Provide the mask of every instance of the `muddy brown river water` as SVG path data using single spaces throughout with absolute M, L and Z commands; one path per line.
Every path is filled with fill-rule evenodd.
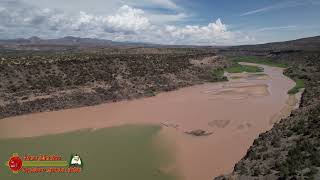
M 211 83 L 184 88 L 171 92 L 161 93 L 153 97 L 121 102 L 102 104 L 103 105 L 57 111 L 32 114 L 8 118 L 0 120 L 0 138 L 12 138 L 29 137 L 60 133 L 89 128 L 93 130 L 100 128 L 139 123 L 158 124 L 164 127 L 160 133 L 173 146 L 176 162 L 165 170 L 178 172 L 183 180 L 210 180 L 214 177 L 232 171 L 234 164 L 243 157 L 255 138 L 261 133 L 272 128 L 273 124 L 282 118 L 288 116 L 300 99 L 294 96 L 289 97 L 286 92 L 295 85 L 293 81 L 283 75 L 283 69 L 269 66 L 259 65 L 264 68 L 264 75 L 256 75 L 243 73 L 239 74 L 227 74 L 231 80 L 223 83 Z M 205 130 L 210 135 L 204 136 L 195 136 L 185 133 L 194 130 Z

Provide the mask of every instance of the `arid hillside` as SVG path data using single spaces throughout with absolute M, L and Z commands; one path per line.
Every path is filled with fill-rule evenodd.
M 320 127 L 320 56 L 319 45 L 317 51 L 311 51 L 307 47 L 307 51 L 301 50 L 297 51 L 293 50 L 277 51 L 275 52 L 272 50 L 273 44 L 266 45 L 252 46 L 254 50 L 259 49 L 259 54 L 255 51 L 251 53 L 250 50 L 243 51 L 242 47 L 234 47 L 232 51 L 222 51 L 227 56 L 233 56 L 239 53 L 249 55 L 259 55 L 260 58 L 266 58 L 270 61 L 285 63 L 290 66 L 284 73 L 293 79 L 300 79 L 304 80 L 306 86 L 302 97 L 302 101 L 299 108 L 291 113 L 290 117 L 283 119 L 278 123 L 269 131 L 261 134 L 254 142 L 241 161 L 236 164 L 232 174 L 215 178 L 218 180 L 241 179 L 239 180 L 256 179 L 320 179 Z M 290 45 L 298 46 L 302 40 L 297 45 L 294 41 L 287 43 L 287 47 L 291 47 Z M 269 48 L 263 52 L 260 47 Z M 310 37 L 309 40 L 315 40 Z M 282 43 L 284 46 L 286 43 Z
M 28 113 L 99 104 L 99 103 L 129 99 L 147 96 L 152 96 L 161 91 L 167 91 L 190 85 L 211 81 L 220 81 L 225 79 L 221 76 L 214 73 L 214 70 L 228 66 L 223 57 L 216 56 L 213 52 L 194 49 L 162 49 L 134 48 L 136 49 L 127 50 L 128 54 L 120 54 L 124 49 L 118 51 L 105 49 L 52 52 L 42 51 L 2 51 L 0 62 L 0 77 L 2 78 L 0 82 L 0 118 Z
M 269 52 L 282 52 L 286 51 L 290 52 L 299 51 L 315 51 L 319 50 L 320 44 L 320 36 L 315 36 L 317 37 L 311 37 L 294 40 L 282 42 L 276 42 L 264 44 L 254 45 L 247 45 L 232 47 L 228 48 L 229 50 L 236 51 L 247 51 L 252 52 L 257 51 L 264 52 L 262 51 Z

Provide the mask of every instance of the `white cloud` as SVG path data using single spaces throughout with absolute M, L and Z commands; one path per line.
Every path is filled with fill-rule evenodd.
M 157 4 L 162 5 L 165 7 L 170 8 L 178 8 L 178 7 L 173 1 L 169 0 L 150 0 Z
M 289 26 L 281 26 L 267 27 L 261 28 L 254 31 L 257 32 L 261 32 L 268 31 L 283 30 L 287 30 L 296 29 L 297 27 L 298 26 L 291 25 Z
M 133 7 L 144 8 L 142 7 L 155 8 L 159 8 L 171 10 L 178 10 L 182 8 L 176 4 L 173 0 L 138 0 L 140 1 L 134 0 L 53 0 L 20 0 L 24 2 L 31 4 L 40 8 L 44 8 L 49 7 L 56 9 L 60 9 L 66 11 L 67 13 L 74 12 L 84 11 L 88 13 L 98 14 L 103 13 L 114 13 L 116 9 L 124 5 L 128 5 Z
M 295 7 L 299 6 L 310 5 L 320 5 L 320 4 L 319 0 L 288 0 L 273 4 L 269 6 L 264 7 L 249 11 L 242 13 L 241 16 L 246 16 L 251 15 L 268 12 L 270 11 L 282 9 Z
M 165 34 L 169 37 L 169 41 L 171 38 L 171 43 L 174 44 L 190 44 L 190 42 L 197 44 L 214 44 L 223 43 L 223 40 L 227 40 L 232 38 L 233 37 L 233 33 L 229 31 L 227 31 L 226 25 L 222 23 L 220 19 L 218 19 L 214 22 L 210 23 L 206 26 L 194 26 L 188 25 L 184 27 L 166 26 L 164 33 Z
M 171 0 L 149 0 L 145 2 L 144 3 L 144 4 L 148 4 L 148 3 L 153 6 L 161 7 L 171 9 L 178 9 L 180 8 L 176 3 Z M 142 6 L 142 3 L 141 4 Z
M 142 10 L 133 8 L 126 5 L 124 5 L 118 10 L 117 14 L 110 16 L 105 17 L 103 20 L 106 24 L 108 26 L 116 31 L 123 31 L 121 30 L 128 31 L 137 31 L 146 29 L 150 26 L 149 19 L 144 16 L 144 11 Z
M 150 13 L 146 13 L 147 17 L 151 20 L 149 21 L 156 24 L 175 23 L 173 22 L 183 21 L 187 19 L 190 16 L 184 13 L 172 14 L 164 14 Z
M 164 22 L 170 22 L 170 18 L 174 21 L 178 19 L 182 19 L 187 16 L 183 14 L 179 14 L 171 16 L 161 15 L 165 20 L 161 23 L 155 23 L 157 20 L 151 21 L 152 15 L 146 13 L 141 9 L 134 8 L 130 6 L 126 5 L 121 6 L 115 13 L 106 15 L 98 15 L 92 14 L 82 11 L 77 14 L 69 14 L 58 10 L 54 10 L 46 8 L 37 8 L 15 0 L 15 4 L 0 3 L 1 10 L 0 13 L 0 23 L 2 26 L 0 33 L 0 38 L 11 38 L 37 36 L 44 38 L 56 38 L 70 35 L 84 37 L 91 37 L 121 41 L 129 41 L 146 42 L 166 44 L 197 45 L 224 45 L 244 43 L 249 43 L 254 41 L 249 35 L 239 32 L 229 31 L 226 25 L 219 19 L 206 25 L 187 25 L 183 26 L 169 25 Z
M 262 13 L 274 10 L 286 8 L 290 7 L 294 7 L 302 4 L 300 3 L 302 2 L 296 1 L 283 1 L 285 2 L 276 3 L 272 5 L 260 8 L 254 10 L 248 11 L 240 15 L 243 16 L 253 15 L 255 14 Z
M 74 19 L 71 27 L 75 30 L 80 31 L 92 30 L 109 32 L 114 33 L 119 32 L 132 33 L 141 31 L 146 29 L 150 27 L 149 19 L 145 17 L 143 11 L 139 9 L 135 9 L 126 5 L 125 5 L 118 9 L 117 14 L 106 16 L 97 16 L 89 14 L 85 12 L 81 11 L 79 15 L 75 17 L 73 17 Z

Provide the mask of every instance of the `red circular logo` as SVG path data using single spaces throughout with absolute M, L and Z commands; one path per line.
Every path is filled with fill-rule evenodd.
M 19 171 L 22 167 L 22 161 L 19 156 L 15 156 L 11 157 L 8 163 L 10 169 L 14 172 L 15 172 Z

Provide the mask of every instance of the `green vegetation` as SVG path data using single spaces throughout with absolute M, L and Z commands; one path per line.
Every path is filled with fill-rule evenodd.
M 288 65 L 280 63 L 275 62 L 267 59 L 253 56 L 240 56 L 232 59 L 232 61 L 236 64 L 238 64 L 240 62 L 245 62 L 261 64 L 277 67 L 286 68 L 288 67 Z M 252 67 L 247 67 L 245 66 L 243 67 L 235 65 L 225 70 L 231 73 L 240 72 L 255 72 L 253 71 L 257 70 Z M 294 78 L 293 80 L 294 80 L 296 84 L 295 87 L 294 87 L 288 91 L 288 94 L 294 94 L 298 93 L 300 89 L 305 87 L 305 84 L 303 79 Z
M 128 126 L 109 128 L 93 131 L 87 130 L 63 134 L 31 138 L 0 140 L 1 148 L 0 162 L 2 163 L 0 179 L 8 179 L 17 180 L 21 179 L 28 180 L 40 180 L 44 179 L 51 180 L 55 179 L 64 180 L 70 180 L 75 179 L 79 180 L 98 179 L 123 180 L 172 180 L 177 178 L 174 175 L 165 173 L 159 169 L 167 166 L 171 159 L 165 149 L 154 141 L 155 136 L 161 127 L 155 126 L 129 125 Z M 3 165 L 13 153 L 18 153 L 21 157 L 26 153 L 31 155 L 46 154 L 57 154 L 62 155 L 64 160 L 69 160 L 71 154 L 76 153 L 80 155 L 85 164 L 81 173 L 77 174 L 31 174 L 27 175 L 23 173 L 14 174 Z
M 211 70 L 209 72 L 209 81 L 212 82 L 224 81 L 228 81 L 227 77 L 224 76 L 224 69 L 219 68 L 221 69 Z
M 238 63 L 233 63 L 233 65 L 232 66 L 225 69 L 228 73 L 238 73 L 247 72 L 252 73 L 263 72 L 263 68 L 258 67 L 256 66 L 242 65 Z
M 296 84 L 293 88 L 288 91 L 288 94 L 294 94 L 298 93 L 300 89 L 305 88 L 305 84 L 303 79 L 294 79 L 294 80 Z
M 272 61 L 268 59 L 260 57 L 250 56 L 238 56 L 240 57 L 236 57 L 232 59 L 232 61 L 237 62 L 244 62 L 253 63 L 262 64 L 275 67 L 278 67 L 285 68 L 289 66 L 286 64 L 284 64 Z
M 313 179 L 312 176 L 317 173 L 317 169 L 311 166 L 312 165 L 319 166 L 320 164 L 320 153 L 318 152 L 316 147 L 309 141 L 305 139 L 304 140 L 300 142 L 294 147 L 288 151 L 288 155 L 286 161 L 280 164 L 279 168 L 280 170 L 280 175 L 283 177 L 288 178 L 289 176 L 296 175 L 298 171 L 299 172 L 300 172 L 304 170 L 306 171 L 302 174 L 305 176 L 310 178 L 308 179 Z
M 263 68 L 262 68 L 255 66 L 246 65 L 242 65 L 237 62 L 233 62 L 231 66 L 223 69 L 221 68 L 214 70 L 210 70 L 209 73 L 209 78 L 211 82 L 226 81 L 228 80 L 227 77 L 224 76 L 224 73 L 225 71 L 229 73 L 240 73 L 244 72 L 253 73 L 258 73 L 263 72 Z
M 222 69 L 216 69 L 218 70 L 214 70 L 210 71 L 210 74 L 213 76 L 218 76 L 219 77 L 224 75 L 224 70 Z

